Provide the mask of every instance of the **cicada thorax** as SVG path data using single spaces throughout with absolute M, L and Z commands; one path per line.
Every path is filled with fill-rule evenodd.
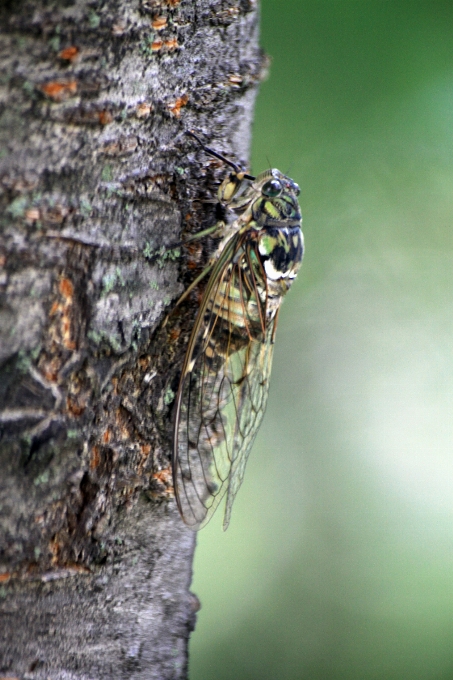
M 277 170 L 272 169 L 260 174 L 252 184 L 238 180 L 238 175 L 233 173 L 222 184 L 219 190 L 219 199 L 229 197 L 229 207 L 241 216 L 237 223 L 245 225 L 239 247 L 229 268 L 236 275 L 224 277 L 211 296 L 210 308 L 213 313 L 228 320 L 234 331 L 242 336 L 245 330 L 249 339 L 263 339 L 266 324 L 272 320 L 284 296 L 292 284 L 300 268 L 303 255 L 303 238 L 301 230 L 301 216 L 297 196 L 298 186 Z M 282 189 L 278 196 L 267 196 L 261 189 L 274 181 L 278 182 Z
M 278 296 L 283 297 L 289 289 L 294 281 L 301 266 L 303 254 L 303 237 L 299 226 L 275 226 L 261 230 L 258 248 L 259 250 L 260 260 L 266 276 L 268 293 L 271 297 Z

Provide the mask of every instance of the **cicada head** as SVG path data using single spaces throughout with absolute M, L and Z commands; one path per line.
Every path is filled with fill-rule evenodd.
M 285 227 L 300 226 L 302 217 L 298 199 L 300 188 L 293 180 L 276 169 L 270 169 L 257 176 L 251 186 L 255 194 L 255 198 L 251 205 L 253 219 L 257 228 L 274 227 Z

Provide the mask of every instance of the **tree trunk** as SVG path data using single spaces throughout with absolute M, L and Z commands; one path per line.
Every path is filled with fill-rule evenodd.
M 181 521 L 174 502 L 170 466 L 170 442 L 172 406 L 184 349 L 197 306 L 194 298 L 176 310 L 165 326 L 161 324 L 171 305 L 207 259 L 206 246 L 175 249 L 180 237 L 204 228 L 215 219 L 212 197 L 225 168 L 205 155 L 184 131 L 196 128 L 214 147 L 243 161 L 247 158 L 253 102 L 263 63 L 257 44 L 257 9 L 253 0 L 209 2 L 205 0 L 70 0 L 11 2 L 0 9 L 0 197 L 1 211 L 0 264 L 0 674 L 23 678 L 187 678 L 187 645 L 199 602 L 189 591 L 195 536 Z

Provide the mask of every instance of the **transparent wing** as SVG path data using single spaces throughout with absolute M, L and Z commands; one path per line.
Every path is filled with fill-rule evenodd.
M 177 397 L 174 439 L 173 468 L 176 499 L 182 516 L 187 525 L 196 530 L 208 522 L 223 497 L 227 493 L 224 528 L 228 526 L 234 499 L 243 479 L 247 458 L 264 414 L 267 400 L 273 348 L 272 343 L 276 319 L 266 320 L 267 294 L 265 279 L 252 270 L 250 243 L 243 245 L 238 238 L 223 252 L 210 277 L 189 343 Z

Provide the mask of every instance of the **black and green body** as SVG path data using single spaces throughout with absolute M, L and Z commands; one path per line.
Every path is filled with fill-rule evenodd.
M 262 419 L 267 401 L 274 339 L 279 308 L 301 265 L 303 253 L 302 219 L 298 200 L 299 188 L 292 180 L 275 169 L 268 170 L 255 178 L 242 172 L 229 161 L 234 170 L 219 187 L 218 197 L 232 219 L 215 225 L 215 233 L 222 237 L 219 245 L 204 274 L 210 274 L 187 349 L 177 396 L 174 432 L 173 465 L 174 488 L 178 507 L 186 524 L 196 530 L 208 522 L 223 496 L 227 493 L 224 528 L 228 526 L 233 502 L 243 478 L 247 458 Z

